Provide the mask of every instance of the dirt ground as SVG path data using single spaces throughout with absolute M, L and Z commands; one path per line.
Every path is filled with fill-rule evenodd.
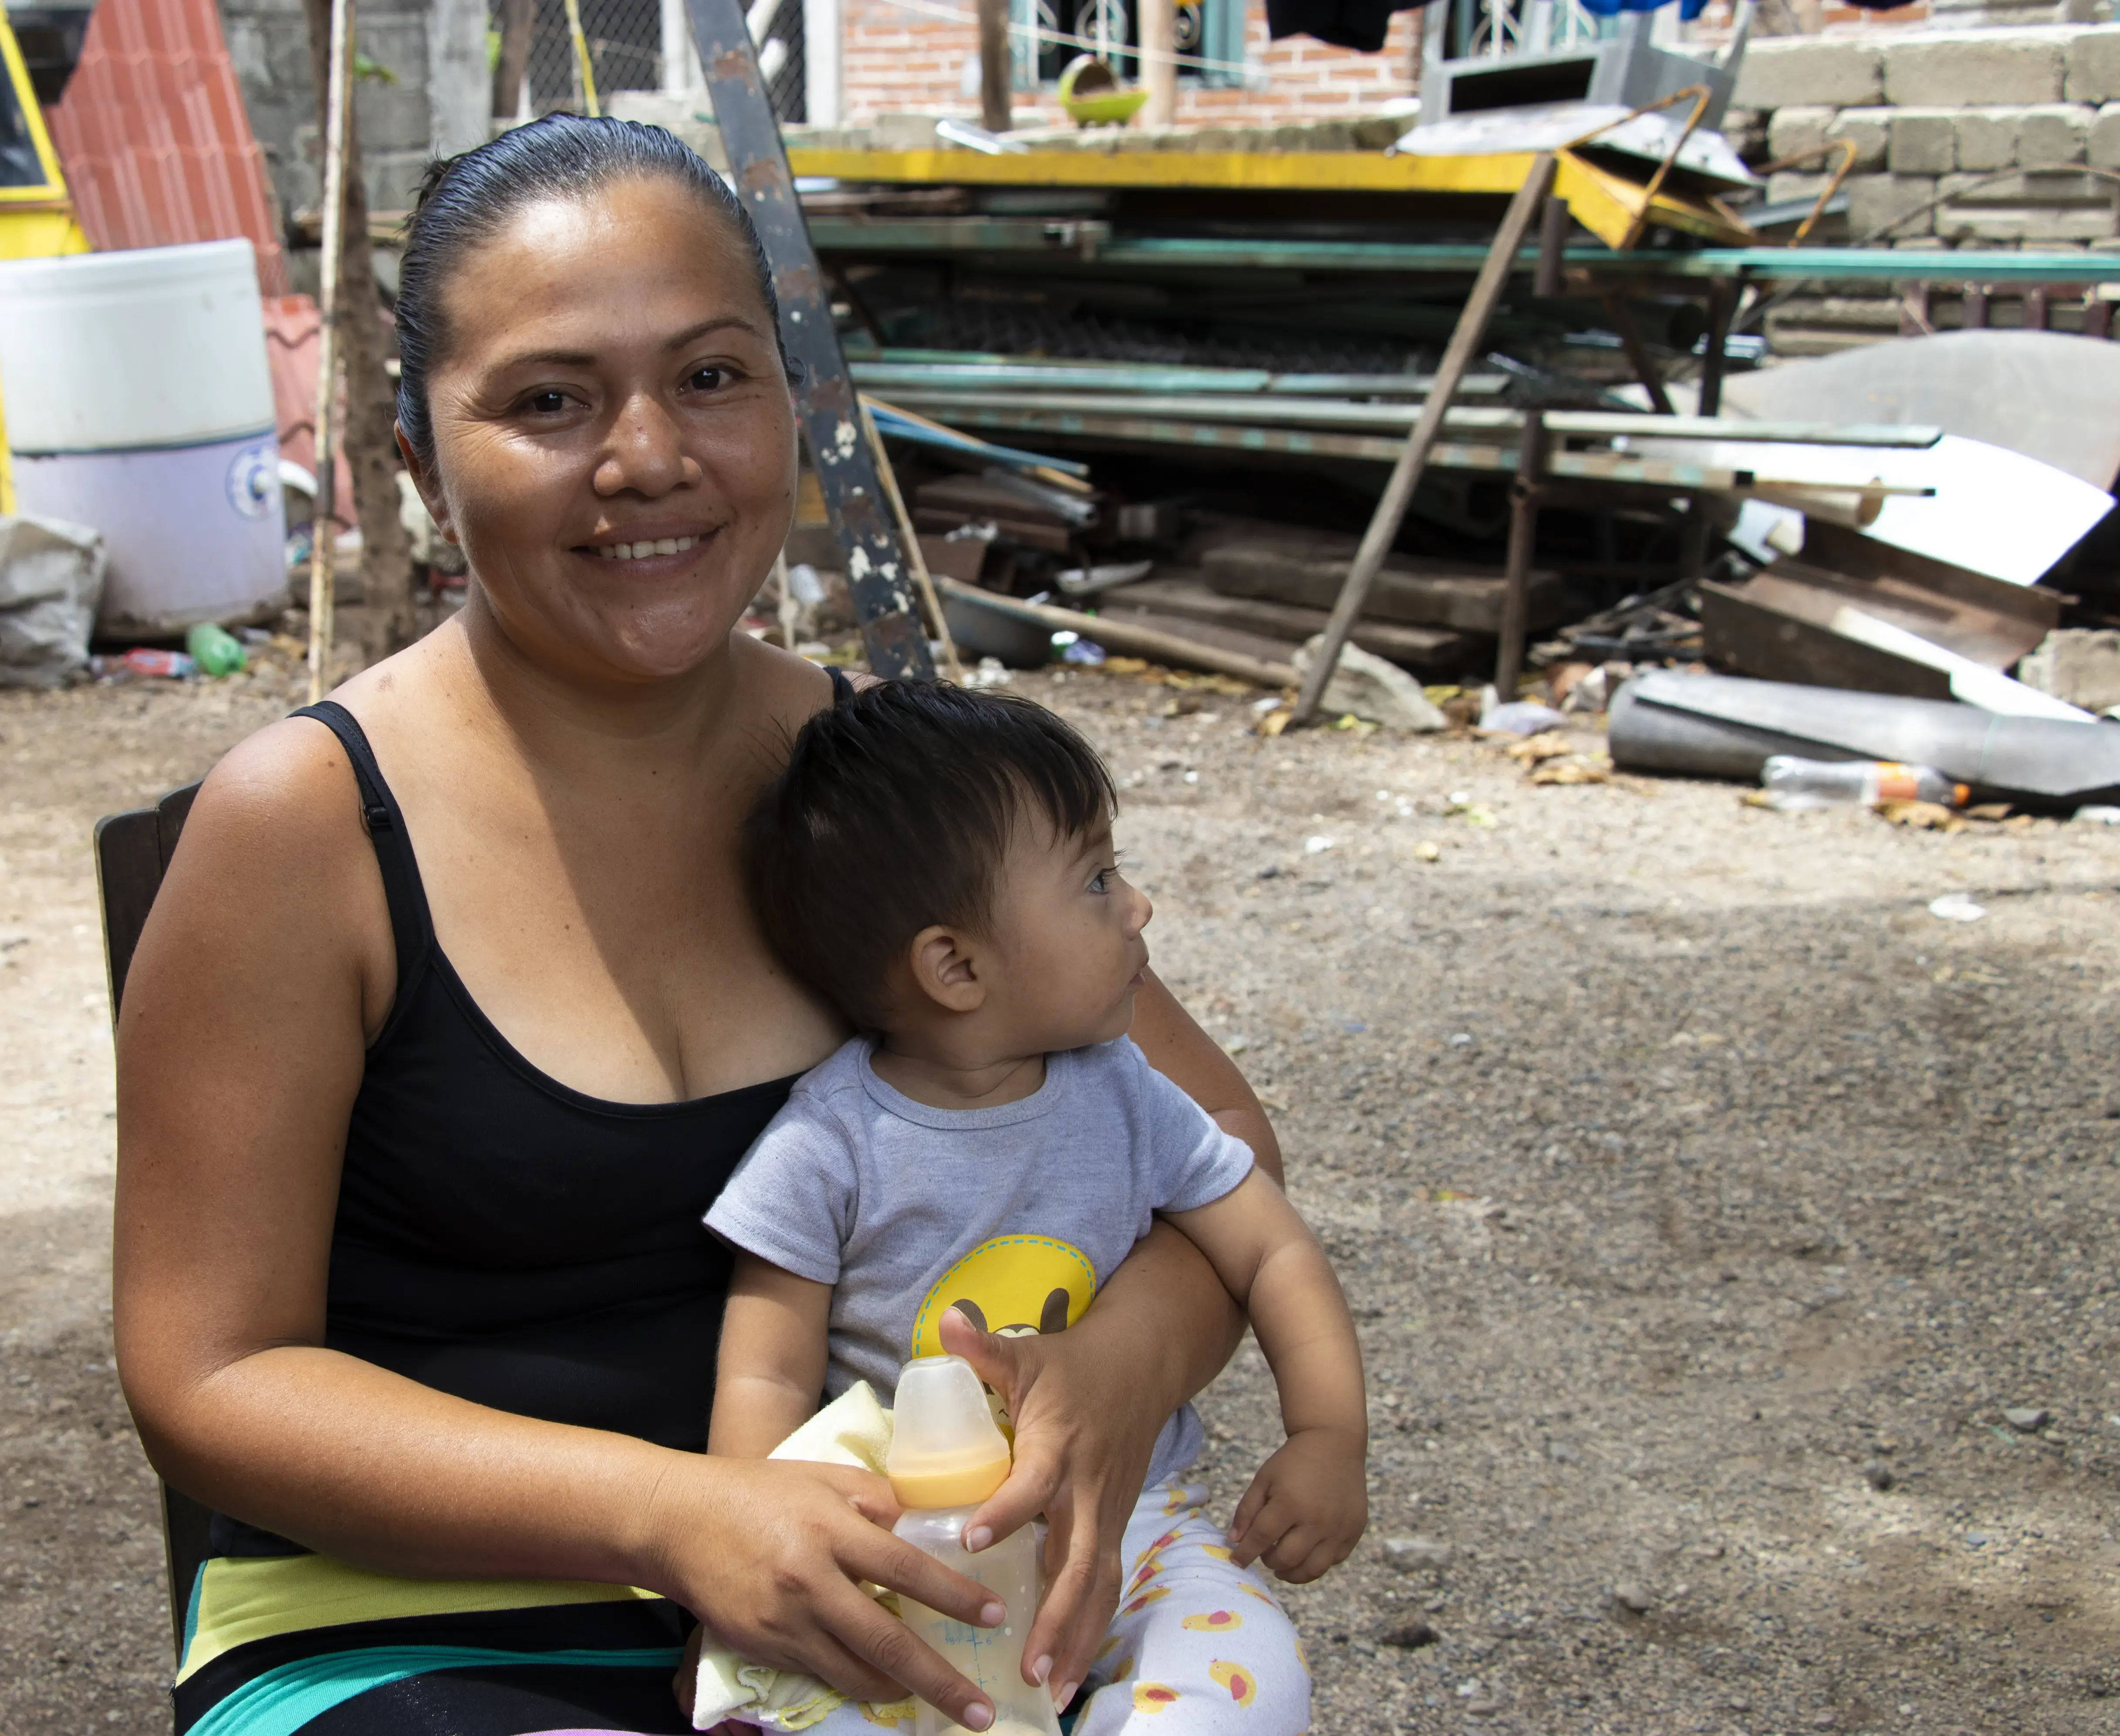
M 2120 1698 L 2117 1293 L 2108 1245 L 2120 1157 L 2120 1084 L 2112 1078 L 2120 831 L 2048 821 L 1943 836 L 1845 812 L 1788 817 L 1744 807 L 1729 787 L 1671 782 L 1538 788 L 1488 744 L 1343 733 L 1262 739 L 1241 699 L 1185 695 L 1125 677 L 1077 673 L 1020 680 L 1091 730 L 1126 784 L 1122 838 L 1155 900 L 1157 961 L 1277 1111 L 1295 1198 L 1333 1250 L 1363 1329 L 1374 1389 L 1373 1532 L 1345 1568 L 1292 1598 L 1317 1674 L 1320 1732 L 1675 1733 L 2111 1731 Z M 0 699 L 0 1734 L 166 1729 L 170 1637 L 154 1491 L 110 1369 L 106 1292 L 112 1129 L 109 1036 L 88 830 L 94 818 L 198 775 L 227 744 L 295 701 L 281 676 Z M 1249 1350 L 1203 1400 L 1217 1497 L 1231 1503 L 1278 1426 L 1266 1370 Z M 1978 922 L 1941 921 L 1925 906 L 1956 891 L 1986 908 Z M 2005 1408 L 2051 1413 L 2020 1431 Z

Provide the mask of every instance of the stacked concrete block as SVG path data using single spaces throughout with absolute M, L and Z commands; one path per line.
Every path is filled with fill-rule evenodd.
M 2067 48 L 2064 97 L 2071 102 L 2101 103 L 2120 99 L 2120 28 L 2083 30 L 2071 35 Z
M 1846 139 L 1857 147 L 1850 169 L 1870 173 L 1885 168 L 1889 148 L 1891 109 L 1880 105 L 1846 108 L 1826 127 L 1826 137 L 1831 140 Z
M 1975 246 L 2095 241 L 2111 238 L 2114 233 L 2113 196 L 2110 184 L 2082 172 L 2032 173 L 2020 171 L 2001 176 L 1957 174 L 1943 177 L 1937 189 L 1942 202 L 1932 217 L 1935 233 L 1950 240 Z
M 1904 107 L 1890 110 L 1886 165 L 1894 175 L 1934 175 L 1950 172 L 1958 166 L 1956 153 L 1956 110 L 1944 108 Z
M 1852 176 L 1842 184 L 1849 198 L 1848 229 L 1851 240 L 1874 242 L 1934 234 L 1933 203 L 1938 194 L 1938 178 L 1933 175 L 1884 175 Z
M 1968 171 L 1994 171 L 2012 168 L 2017 161 L 2020 109 L 2002 107 L 1969 109 L 1958 112 L 1955 121 L 1957 168 Z
M 2098 110 L 2087 133 L 2086 161 L 2093 166 L 2120 170 L 2120 101 L 2105 103 Z
M 2063 95 L 2067 29 L 2020 32 L 1908 33 L 1887 44 L 1882 54 L 1885 100 L 1895 107 L 1957 107 L 1977 105 L 2048 103 Z
M 1847 238 L 1889 246 L 2063 249 L 2117 245 L 2114 185 L 2083 171 L 2120 168 L 2120 26 L 2048 25 L 2004 29 L 1934 29 L 1778 40 L 1756 44 L 1740 79 L 1738 97 L 1761 114 L 1773 160 L 1798 156 L 1839 138 L 1857 147 L 1848 180 Z M 1814 197 L 1837 160 L 1823 155 L 1772 177 L 1768 196 L 1777 200 Z
M 285 212 L 315 209 L 321 199 L 321 162 L 306 19 L 300 0 L 219 0 L 222 25 L 253 133 L 263 151 L 276 194 Z M 427 0 L 363 0 L 356 16 L 356 43 L 361 55 L 391 76 L 365 77 L 356 83 L 356 106 L 360 137 L 365 192 L 373 211 L 407 209 L 429 153 Z
M 1776 161 L 1801 157 L 1820 151 L 1837 117 L 1837 110 L 1828 105 L 1793 105 L 1775 110 L 1768 125 L 1768 140 L 1770 159 Z
M 2016 164 L 2025 167 L 2080 164 L 2085 161 L 2088 133 L 2095 112 L 2086 105 L 2056 104 L 2036 105 L 2023 110 L 2020 119 Z
M 1883 50 L 1876 42 L 1864 40 L 1802 37 L 1754 39 L 1741 69 L 1733 102 L 1770 111 L 1797 104 L 1839 107 L 1875 104 L 1883 100 Z

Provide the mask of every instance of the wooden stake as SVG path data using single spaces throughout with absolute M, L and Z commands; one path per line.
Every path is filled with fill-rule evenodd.
M 1508 547 L 1506 575 L 1498 639 L 1498 659 L 1495 680 L 1499 705 L 1514 700 L 1524 655 L 1528 612 L 1528 598 L 1540 504 L 1545 476 L 1547 440 L 1542 412 L 1534 407 L 1526 412 L 1515 476 L 1511 486 L 1512 516 Z
M 332 0 L 326 119 L 318 382 L 314 426 L 316 475 L 310 580 L 309 703 L 320 701 L 327 689 L 334 626 L 335 479 L 338 431 L 335 425 L 338 293 L 345 242 L 346 137 L 351 94 L 353 0 Z
M 976 0 L 980 61 L 981 125 L 996 134 L 1011 128 L 1011 71 L 1008 24 L 1010 0 Z
M 1148 93 L 1143 119 L 1149 126 L 1169 126 L 1175 123 L 1177 102 L 1177 67 L 1175 61 L 1175 0 L 1138 0 L 1139 63 L 1141 81 Z
M 1351 565 L 1324 632 L 1318 654 L 1304 680 L 1290 721 L 1299 727 L 1311 721 L 1363 607 L 1369 590 L 1394 540 L 1456 391 L 1481 343 L 1532 223 L 1542 210 L 1555 175 L 1556 159 L 1552 152 L 1540 152 L 1512 200 L 1470 294 L 1420 412 L 1395 466 Z
M 861 402 L 860 416 L 881 485 L 890 505 L 916 585 L 931 615 L 943 649 L 945 667 L 950 680 L 961 686 L 965 676 L 936 586 L 927 566 L 919 541 L 895 479 L 895 471 L 866 403 Z
M 579 0 L 565 0 L 565 12 L 574 53 L 576 76 L 586 114 L 590 118 L 600 118 L 600 106 L 593 76 L 591 55 L 579 14 Z

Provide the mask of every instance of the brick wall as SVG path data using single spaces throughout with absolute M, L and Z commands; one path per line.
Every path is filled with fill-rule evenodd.
M 1396 13 L 1383 50 L 1370 55 L 1330 47 L 1303 36 L 1269 43 L 1262 0 L 1254 0 L 1247 11 L 1245 56 L 1264 77 L 1262 88 L 1204 88 L 1189 79 L 1179 81 L 1179 122 L 1244 124 L 1349 116 L 1414 92 L 1420 13 Z M 978 48 L 975 26 L 906 11 L 884 0 L 848 0 L 844 12 L 844 123 L 859 125 L 883 114 L 917 111 L 976 116 L 976 94 L 967 94 L 967 66 L 976 67 Z M 1017 125 L 1064 123 L 1048 93 L 1018 92 L 1014 106 Z

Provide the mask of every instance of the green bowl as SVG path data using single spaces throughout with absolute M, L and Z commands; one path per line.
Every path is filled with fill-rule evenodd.
M 1072 119 L 1081 125 L 1123 123 L 1146 103 L 1149 93 L 1143 88 L 1133 87 L 1097 93 L 1087 96 L 1063 98 L 1062 105 Z
M 1078 125 L 1120 124 L 1129 119 L 1148 100 L 1145 87 L 1121 87 L 1109 66 L 1090 54 L 1078 55 L 1062 70 L 1055 94 L 1063 109 Z

